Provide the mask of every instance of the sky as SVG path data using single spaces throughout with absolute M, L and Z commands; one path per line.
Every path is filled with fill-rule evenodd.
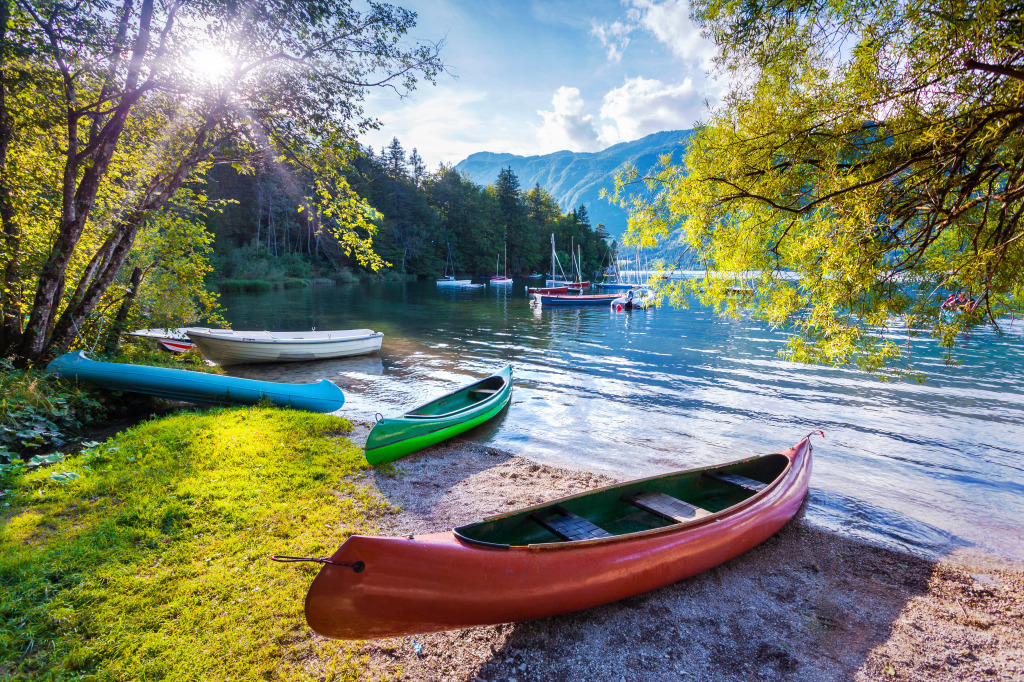
M 396 136 L 407 152 L 415 148 L 431 171 L 441 162 L 454 164 L 473 153 L 484 151 L 534 155 L 564 150 L 592 152 L 659 131 L 686 129 L 707 118 L 708 106 L 717 102 L 723 86 L 708 75 L 715 47 L 690 20 L 687 0 L 392 0 L 393 4 L 415 11 L 419 18 L 409 37 L 417 41 L 445 41 L 440 55 L 449 69 L 434 84 L 422 84 L 405 99 L 388 89 L 373 90 L 366 99 L 366 111 L 384 125 L 361 140 L 379 150 Z

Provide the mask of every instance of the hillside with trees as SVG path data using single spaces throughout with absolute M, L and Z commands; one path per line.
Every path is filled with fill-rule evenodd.
M 367 148 L 354 158 L 345 176 L 348 185 L 375 210 L 372 249 L 388 265 L 380 271 L 384 277 L 437 277 L 445 272 L 449 250 L 458 274 L 493 274 L 500 256 L 500 270 L 512 276 L 550 270 L 551 234 L 555 238 L 563 268 L 569 272 L 569 250 L 577 246 L 583 272 L 590 273 L 608 264 L 608 235 L 601 224 L 592 225 L 584 205 L 564 213 L 550 193 L 538 185 L 524 190 L 511 168 L 501 169 L 490 185 L 482 187 L 448 165 L 429 173 L 416 149 L 407 152 L 397 138 L 379 152 Z M 221 280 L 238 281 L 296 277 L 321 277 L 345 279 L 374 272 L 364 267 L 324 230 L 324 218 L 304 198 L 308 194 L 299 177 L 268 161 L 246 176 L 227 166 L 212 171 L 204 191 L 208 196 L 225 202 L 220 212 L 210 214 L 206 224 L 215 236 L 216 276 Z

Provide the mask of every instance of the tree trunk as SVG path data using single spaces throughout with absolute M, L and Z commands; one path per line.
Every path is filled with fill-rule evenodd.
M 132 274 L 129 289 L 121 303 L 112 325 L 105 345 L 105 349 L 108 354 L 112 354 L 116 350 L 121 336 L 123 335 L 128 315 L 136 297 L 142 279 L 143 271 L 140 267 L 134 267 Z
M 0 306 L 3 312 L 3 318 L 0 322 L 0 355 L 5 356 L 21 341 L 22 327 L 21 284 L 20 261 L 21 231 L 13 206 L 7 160 L 10 141 L 13 137 L 13 123 L 7 106 L 8 66 L 11 48 L 6 36 L 10 18 L 10 0 L 0 0 L 0 222 L 2 226 L 4 242 L 4 268 L 3 281 L 0 290 Z
M 79 123 L 84 115 L 78 104 L 76 86 L 66 63 L 57 55 L 64 82 L 64 102 L 68 140 L 62 186 L 62 211 L 57 237 L 46 261 L 42 266 L 30 317 L 18 349 L 19 356 L 31 361 L 38 360 L 49 345 L 47 330 L 48 324 L 60 302 L 58 288 L 62 290 L 63 277 L 95 202 L 97 194 L 125 126 L 129 114 L 141 95 L 138 86 L 144 58 L 150 43 L 150 27 L 153 11 L 153 0 L 143 0 L 138 19 L 138 30 L 130 63 L 125 76 L 125 86 L 108 120 L 89 141 L 87 157 L 80 157 Z M 54 49 L 59 52 L 60 48 L 55 42 Z

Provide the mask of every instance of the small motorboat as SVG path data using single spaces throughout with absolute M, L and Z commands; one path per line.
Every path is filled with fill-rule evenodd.
M 202 404 L 253 405 L 265 399 L 275 406 L 327 413 L 340 409 L 344 403 L 344 394 L 340 388 L 326 379 L 313 384 L 285 384 L 170 368 L 96 361 L 87 357 L 83 350 L 59 356 L 46 366 L 49 373 L 78 381 L 87 381 L 103 388 L 150 395 L 168 399 Z
M 457 435 L 489 420 L 501 412 L 509 403 L 512 390 L 512 366 L 508 365 L 496 374 L 435 399 L 396 418 L 382 418 L 376 422 L 367 438 L 365 453 L 369 463 L 378 464 L 394 460 Z
M 459 280 L 454 278 L 454 276 L 447 276 L 436 280 L 436 285 L 440 287 L 448 286 L 459 287 L 471 285 L 471 280 L 467 279 Z
M 808 437 L 783 452 L 631 481 L 501 514 L 442 533 L 396 537 L 350 536 L 330 558 L 309 559 L 323 564 L 305 599 L 305 615 L 310 628 L 323 636 L 345 639 L 392 637 L 541 618 L 584 609 L 636 595 L 698 574 L 742 554 L 775 534 L 796 515 L 807 494 L 813 452 Z
M 654 305 L 657 299 L 657 297 L 652 289 L 648 288 L 637 288 L 628 291 L 611 301 L 611 307 L 617 310 L 645 309 Z
M 153 329 L 140 329 L 129 333 L 130 336 L 154 340 L 160 348 L 177 353 L 183 353 L 196 348 L 196 345 L 189 340 L 187 336 L 187 328 L 155 328 Z
M 534 294 L 532 300 L 536 303 L 544 307 L 553 306 L 577 306 L 600 305 L 608 305 L 620 295 L 612 292 L 611 294 L 574 295 L 562 294 Z
M 294 332 L 244 331 L 201 328 L 187 328 L 188 338 L 197 345 L 206 358 L 223 366 L 254 363 L 308 361 L 374 353 L 379 351 L 382 343 L 383 333 L 367 329 Z

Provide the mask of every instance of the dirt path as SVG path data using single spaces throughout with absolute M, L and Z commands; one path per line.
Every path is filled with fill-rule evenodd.
M 711 571 L 655 591 L 587 611 L 528 622 L 366 642 L 363 648 L 370 669 L 365 679 L 527 681 L 802 680 L 1024 680 L 1024 568 L 962 554 L 937 563 L 858 542 L 812 527 L 798 518 L 761 546 Z M 435 532 L 488 515 L 608 484 L 609 478 L 542 465 L 510 454 L 458 440 L 399 461 L 393 475 L 370 475 L 384 496 L 403 510 L 386 520 L 386 533 Z M 354 435 L 365 438 L 365 427 Z

